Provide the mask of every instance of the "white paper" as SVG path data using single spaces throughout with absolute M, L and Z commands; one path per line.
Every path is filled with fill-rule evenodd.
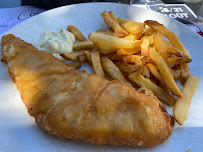
M 0 35 L 1 35 L 19 23 L 23 21 L 40 13 L 46 10 L 38 8 L 37 7 L 29 6 L 20 6 L 22 7 L 10 8 L 6 8 L 0 9 Z

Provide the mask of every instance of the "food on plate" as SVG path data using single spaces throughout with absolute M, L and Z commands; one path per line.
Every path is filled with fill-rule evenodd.
M 106 73 L 108 73 L 109 76 L 115 80 L 117 80 L 122 83 L 128 86 L 132 86 L 131 83 L 128 82 L 122 74 L 118 67 L 109 59 L 106 57 L 102 57 L 101 59 L 102 67 Z
M 88 51 L 84 51 L 84 53 L 89 63 L 92 63 L 91 54 L 92 53 Z
M 187 118 L 190 105 L 192 97 L 198 85 L 198 83 L 200 79 L 199 77 L 191 76 L 189 76 L 189 77 L 185 83 L 183 89 L 182 88 L 182 93 L 183 97 L 181 99 L 179 96 L 176 102 L 173 110 L 174 116 L 178 123 L 182 125 L 183 123 Z
M 110 13 L 106 11 L 101 14 L 101 15 L 105 22 L 114 32 L 120 34 L 121 36 L 119 37 L 124 37 L 128 35 L 130 34 L 120 26 L 117 20 L 115 20 L 115 18 L 112 14 L 111 16 Z M 111 17 L 113 16 L 113 18 Z
M 45 31 L 44 35 L 41 36 L 40 40 L 37 44 L 36 47 L 40 50 L 45 51 L 49 53 L 56 53 L 60 54 L 65 53 L 71 53 L 73 50 L 73 44 L 75 41 L 75 37 L 72 33 L 65 30 L 66 29 L 62 29 L 58 32 L 53 32 Z
M 141 56 L 149 56 L 149 38 L 146 36 L 145 36 L 141 39 L 143 40 L 141 44 Z
M 173 46 L 182 52 L 184 56 L 185 55 L 191 63 L 192 59 L 189 53 L 189 52 L 181 42 L 177 36 L 171 31 L 164 26 L 164 25 L 157 22 L 157 21 L 148 20 L 144 22 L 144 23 L 155 30 L 159 32 L 167 38 Z
M 165 86 L 165 84 L 160 74 L 158 69 L 155 65 L 151 63 L 147 63 L 146 65 L 150 71 L 153 76 L 163 85 L 161 86 Z
M 166 51 L 168 54 L 175 55 L 179 57 L 179 56 L 183 56 L 182 52 L 175 48 L 176 47 L 170 46 L 169 47 L 166 43 Z M 165 42 L 166 42 L 166 41 L 165 40 Z
M 73 48 L 74 50 L 78 50 L 91 49 L 95 48 L 95 46 L 93 42 L 88 40 L 87 41 L 77 42 L 73 44 Z
M 154 33 L 153 41 L 155 50 L 161 55 L 167 65 L 168 65 L 168 59 L 166 58 L 168 58 L 166 50 L 166 45 L 162 36 L 161 33 L 157 32 Z
M 138 47 L 131 49 L 126 49 L 124 48 L 118 49 L 117 54 L 120 55 L 132 55 L 137 53 L 140 52 L 141 49 L 139 45 Z
M 95 44 L 96 45 L 102 49 L 105 50 L 111 51 L 112 53 L 117 51 L 117 50 L 121 48 L 132 49 L 138 47 L 140 44 L 140 40 L 131 40 L 124 38 L 120 38 L 109 35 L 105 35 L 105 34 L 95 32 L 91 32 L 88 37 L 89 37 L 90 41 L 94 42 Z
M 74 62 L 70 63 L 66 63 L 67 65 L 76 69 L 77 69 L 81 67 L 81 63 L 79 62 Z
M 79 60 L 79 56 L 85 56 L 84 53 L 85 52 L 79 51 L 81 52 L 77 51 L 79 52 L 66 53 L 60 54 L 60 56 L 67 60 Z
M 151 59 L 153 60 L 160 72 L 160 74 L 167 87 L 171 92 L 172 93 L 178 96 L 182 97 L 182 94 L 177 85 L 174 79 L 172 74 L 171 73 L 170 68 L 166 65 L 168 64 L 164 61 L 163 57 L 155 50 L 156 49 L 150 48 L 149 54 Z
M 9 73 L 12 79 L 16 84 L 18 89 L 30 115 L 35 117 L 37 124 L 44 130 L 51 134 L 56 135 L 61 138 L 66 138 L 101 145 L 106 144 L 121 145 L 144 146 L 153 146 L 166 140 L 172 132 L 174 121 L 173 117 L 168 114 L 162 103 L 163 102 L 170 106 L 174 106 L 174 115 L 179 124 L 183 124 L 187 117 L 188 111 L 192 97 L 199 81 L 198 77 L 190 76 L 190 70 L 188 64 L 192 59 L 188 51 L 174 33 L 158 22 L 149 20 L 142 23 L 123 18 L 118 18 L 111 12 L 104 11 L 101 15 L 109 29 L 98 29 L 97 32 L 91 32 L 88 36 L 89 40 L 85 38 L 81 31 L 73 25 L 68 26 L 69 33 L 63 29 L 58 33 L 49 32 L 51 38 L 54 35 L 63 37 L 58 40 L 46 37 L 46 34 L 40 39 L 47 40 L 43 45 L 40 41 L 36 46 L 40 48 L 44 47 L 46 52 L 53 53 L 53 56 L 36 48 L 13 35 L 7 35 L 2 38 L 2 57 L 1 61 L 8 64 Z M 77 71 L 83 62 L 89 62 L 94 70 L 95 74 L 88 74 L 84 71 Z M 71 40 L 69 51 L 64 51 L 64 46 L 61 41 L 65 39 Z M 177 85 L 175 80 L 180 80 L 184 86 L 181 92 Z M 61 59 L 70 60 L 66 63 L 60 62 Z M 164 35 L 168 40 L 163 40 Z M 178 96 L 177 101 L 174 96 Z M 75 37 L 78 42 L 75 42 Z
M 84 41 L 88 41 L 87 40 L 78 28 L 77 28 L 73 25 L 69 25 L 67 28 L 69 32 L 73 33 L 74 34 L 76 39 L 80 42 Z
M 103 78 L 105 78 L 105 74 L 101 64 L 100 53 L 98 49 L 99 48 L 96 48 L 92 50 L 91 57 L 91 62 L 95 73 L 99 76 Z
M 174 80 L 179 80 L 180 78 L 180 76 L 181 70 L 172 70 L 172 75 L 173 73 Z
M 118 61 L 116 63 L 115 61 L 115 65 L 123 72 L 130 73 L 137 71 L 140 71 L 142 67 L 139 65 L 126 63 L 124 62 Z
M 180 75 L 180 80 L 183 85 L 184 85 L 184 84 L 189 77 L 190 75 L 190 70 L 187 63 L 181 63 L 180 66 L 180 72 L 181 70 Z
M 50 134 L 55 135 L 64 139 L 71 139 L 101 145 L 105 144 L 137 146 L 153 146 L 166 140 L 171 135 L 174 122 L 173 117 L 169 115 L 161 102 L 148 91 L 141 93 L 136 92 L 133 87 L 129 87 L 117 81 L 109 81 L 94 74 L 88 74 L 84 71 L 79 71 L 71 67 L 56 59 L 50 54 L 39 50 L 32 45 L 12 35 L 4 35 L 1 41 L 2 53 L 2 61 L 8 64 L 9 73 L 12 79 L 15 83 L 23 101 L 30 115 L 34 117 L 38 125 L 44 130 Z
M 150 79 L 146 78 L 140 74 L 135 73 L 131 73 L 129 76 L 130 80 L 133 81 L 141 87 L 144 87 L 152 91 L 156 97 L 160 99 L 163 102 L 171 106 L 173 106 L 175 103 L 175 98 L 163 89 L 155 84 L 156 83 L 153 83 Z

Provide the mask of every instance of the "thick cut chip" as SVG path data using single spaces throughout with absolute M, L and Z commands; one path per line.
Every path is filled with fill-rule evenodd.
M 199 77 L 191 76 L 187 79 L 187 80 L 182 90 L 183 97 L 181 99 L 179 96 L 175 104 L 173 111 L 176 120 L 181 126 L 183 123 L 187 118 L 190 105 L 192 97 L 198 85 L 198 83 L 200 79 Z
M 94 70 L 97 75 L 103 78 L 105 78 L 105 75 L 101 65 L 100 53 L 98 49 L 96 48 L 92 50 L 91 57 L 92 65 Z
M 117 50 L 121 48 L 132 49 L 138 47 L 140 44 L 140 40 L 131 40 L 124 38 L 118 38 L 113 36 L 107 35 L 101 33 L 91 32 L 89 35 L 89 39 L 102 49 L 105 50 L 112 51 L 112 53 L 117 51 Z
M 184 56 L 185 54 L 186 58 L 187 56 L 189 60 L 192 61 L 192 59 L 189 53 L 189 52 L 181 42 L 177 36 L 171 31 L 168 29 L 163 25 L 157 22 L 157 21 L 148 20 L 143 23 L 145 24 L 157 31 L 158 31 L 168 39 L 172 45 L 183 53 Z
M 109 14 L 114 21 L 118 23 L 119 23 L 115 15 L 111 10 L 109 13 Z
M 142 65 L 143 64 L 141 60 L 141 56 L 137 55 L 128 55 L 130 56 L 125 56 L 123 57 L 123 61 L 126 63 L 133 63 L 137 65 Z
M 88 51 L 84 51 L 84 53 L 89 63 L 92 63 L 91 54 L 92 53 Z
M 137 24 L 134 22 L 124 22 L 126 23 L 122 23 L 121 26 L 121 27 L 131 34 L 136 36 L 135 40 L 136 39 L 139 39 L 142 35 L 143 31 L 142 27 L 141 27 Z
M 179 56 L 183 56 L 182 52 L 175 48 L 176 47 L 166 45 L 166 52 L 169 54 Z
M 181 70 L 173 70 L 172 68 L 172 72 L 174 79 L 175 80 L 179 80 L 180 78 L 180 76 Z
M 141 66 L 140 65 L 130 64 L 124 62 L 120 62 L 118 61 L 114 63 L 116 64 L 116 66 L 123 72 L 130 73 L 141 70 Z
M 77 42 L 73 44 L 73 49 L 76 50 L 90 49 L 96 48 L 95 47 L 95 46 L 93 42 L 91 41 L 84 41 L 82 42 Z
M 70 63 L 64 63 L 67 65 L 76 69 L 80 68 L 81 67 L 81 63 L 77 62 L 74 62 Z
M 69 25 L 67 29 L 68 29 L 68 31 L 74 34 L 76 38 L 79 42 L 83 41 L 87 41 L 87 40 L 79 29 L 72 25 Z
M 101 15 L 107 25 L 111 28 L 112 28 L 115 33 L 120 33 L 125 35 L 123 37 L 127 36 L 129 33 L 120 26 L 118 22 L 113 19 L 115 18 L 112 18 L 110 14 L 108 14 L 110 13 L 106 11 L 101 14 Z
M 165 61 L 167 65 L 168 63 L 167 57 L 166 46 L 164 40 L 162 36 L 159 32 L 155 32 L 154 35 L 153 39 L 154 45 L 155 48 L 158 53 L 159 51 L 159 53 L 163 58 Z
M 122 83 L 128 86 L 132 86 L 132 84 L 126 80 L 124 76 L 122 74 L 118 67 L 110 60 L 106 57 L 102 57 L 101 59 L 102 63 L 102 66 L 105 72 L 108 73 L 108 74 L 112 79 L 117 80 Z
M 190 75 L 190 70 L 187 63 L 181 63 L 180 66 L 181 73 L 180 74 L 180 80 L 183 85 L 189 77 Z
M 123 49 L 125 48 L 118 49 L 117 54 L 120 55 L 132 55 L 137 53 L 140 52 L 141 49 L 139 45 L 138 47 L 137 47 L 133 49 Z
M 141 56 L 149 56 L 149 38 L 146 36 L 142 38 L 143 42 L 142 40 L 141 47 Z
M 136 73 L 131 73 L 129 76 L 130 80 L 136 83 L 141 87 L 145 87 L 152 91 L 156 96 L 157 97 L 163 102 L 171 106 L 173 106 L 175 103 L 175 98 L 163 89 L 155 84 L 149 79 L 147 78 L 145 78 L 141 75 Z
M 162 57 L 155 49 L 151 48 L 150 49 L 149 54 L 151 59 L 153 60 L 159 70 L 161 76 L 163 80 L 167 86 L 167 87 L 171 92 L 171 93 L 176 95 L 182 97 L 181 91 L 179 89 L 174 79 L 172 74 L 171 73 L 169 68 Z
M 165 83 L 164 83 L 159 71 L 158 70 L 158 69 L 155 65 L 151 63 L 148 63 L 146 64 L 148 68 L 154 77 L 158 80 L 160 80 L 158 81 L 162 83 L 161 84 L 165 86 Z
M 62 54 L 60 54 L 60 56 L 67 60 L 78 60 L 79 58 L 77 57 L 82 56 L 84 56 L 84 52 L 77 51 L 77 52 L 68 53 Z
M 150 72 L 147 66 L 145 64 L 144 66 L 141 73 L 144 77 L 149 78 L 150 78 Z

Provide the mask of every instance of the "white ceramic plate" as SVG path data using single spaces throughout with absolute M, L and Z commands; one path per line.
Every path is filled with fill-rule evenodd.
M 203 98 L 203 82 L 201 78 L 198 87 L 193 97 L 188 117 L 183 126 L 180 126 L 176 124 L 172 134 L 168 140 L 163 143 L 151 148 L 143 148 L 122 146 L 122 147 L 108 145 L 100 146 L 82 143 L 69 140 L 61 140 L 54 136 L 49 135 L 43 131 L 35 124 L 34 119 L 28 114 L 26 109 L 21 100 L 20 95 L 16 88 L 16 85 L 12 82 L 8 73 L 7 66 L 4 64 L 0 64 L 0 152 L 14 152 L 12 151 L 21 152 L 36 152 L 52 151 L 56 152 L 67 151 L 86 151 L 90 152 L 101 151 L 131 151 L 154 152 L 185 152 L 185 150 L 189 150 L 191 152 L 200 152 L 203 148 L 203 102 L 201 101 Z M 203 53 L 202 48 L 203 42 L 203 38 L 198 35 L 182 24 L 161 14 L 148 10 L 134 6 L 112 3 L 88 3 L 84 4 L 79 4 L 62 7 L 48 11 L 27 20 L 14 27 L 5 34 L 12 33 L 30 43 L 35 44 L 34 41 L 38 41 L 41 35 L 46 29 L 49 31 L 58 31 L 62 28 L 66 28 L 68 25 L 72 24 L 79 28 L 84 34 L 86 37 L 91 32 L 101 28 L 107 28 L 100 14 L 104 11 L 113 11 L 117 17 L 127 18 L 142 22 L 148 19 L 159 21 L 166 26 L 176 34 L 190 52 L 193 60 L 189 65 L 192 75 L 202 77 L 203 73 Z M 172 114 L 172 108 L 167 108 L 170 114 Z

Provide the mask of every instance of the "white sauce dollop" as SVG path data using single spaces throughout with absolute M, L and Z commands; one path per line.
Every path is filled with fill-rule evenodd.
M 75 41 L 75 37 L 71 32 L 64 30 L 66 29 L 62 29 L 58 32 L 53 32 L 45 31 L 44 35 L 42 36 L 40 40 L 37 44 L 36 47 L 40 50 L 45 51 L 49 53 L 56 53 L 60 54 L 65 53 L 71 53 L 73 50 L 73 44 Z

